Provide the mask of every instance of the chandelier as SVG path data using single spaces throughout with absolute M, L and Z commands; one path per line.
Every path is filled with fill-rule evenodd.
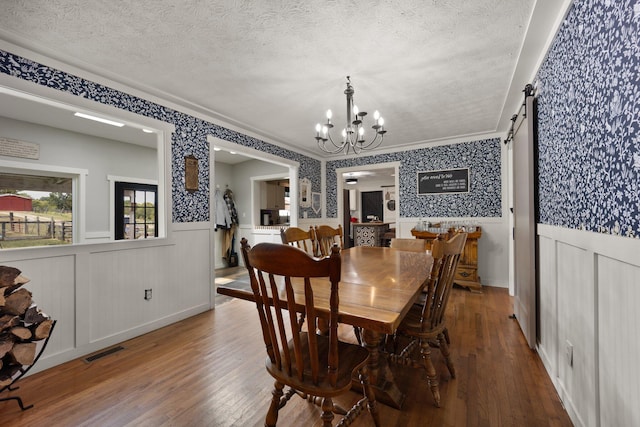
M 372 127 L 374 131 L 374 135 L 368 143 L 365 138 L 365 129 L 363 125 L 363 120 L 367 113 L 358 109 L 353 100 L 354 90 L 350 81 L 350 76 L 347 76 L 346 88 L 344 92 L 347 99 L 347 118 L 346 125 L 342 131 L 342 142 L 335 142 L 331 135 L 331 130 L 334 126 L 331 120 L 333 112 L 329 109 L 326 113 L 326 123 L 322 126 L 319 122 L 316 126 L 316 134 L 315 138 L 320 149 L 327 153 L 336 154 L 342 151 L 347 155 L 351 151 L 356 154 L 360 153 L 361 151 L 374 149 L 380 146 L 386 132 L 384 128 L 384 120 L 376 109 L 374 116 L 374 123 Z

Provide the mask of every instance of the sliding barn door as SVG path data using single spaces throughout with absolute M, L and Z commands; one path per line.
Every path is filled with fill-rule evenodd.
M 514 125 L 513 150 L 514 193 L 513 197 L 514 231 L 513 235 L 514 239 L 514 314 L 530 347 L 535 349 L 536 343 L 537 306 L 536 301 L 536 253 L 535 249 L 536 235 L 535 194 L 535 158 L 537 154 L 535 148 L 535 118 L 537 114 L 533 96 L 526 96 L 525 101 L 525 110 L 526 118 L 520 115 Z

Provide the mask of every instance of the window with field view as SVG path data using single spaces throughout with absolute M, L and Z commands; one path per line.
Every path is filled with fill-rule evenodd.
M 73 179 L 69 177 L 57 177 L 20 174 L 0 173 L 0 249 L 69 244 L 73 242 L 73 200 L 72 187 Z
M 145 239 L 158 236 L 157 205 L 158 196 L 157 191 L 157 185 L 129 183 L 125 182 L 115 182 L 115 240 L 122 240 Z

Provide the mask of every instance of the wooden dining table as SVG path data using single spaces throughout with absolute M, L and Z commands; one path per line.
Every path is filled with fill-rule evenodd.
M 385 358 L 380 356 L 379 349 L 382 338 L 387 334 L 393 334 L 422 290 L 425 281 L 429 276 L 433 263 L 433 259 L 429 252 L 411 252 L 383 247 L 358 246 L 341 251 L 341 278 L 339 286 L 339 322 L 361 328 L 363 344 L 370 352 L 368 364 L 370 380 L 376 390 L 376 398 L 383 403 L 399 409 L 404 401 L 405 393 L 399 389 Z M 329 288 L 322 285 L 322 279 L 316 279 L 317 286 L 313 285 L 315 302 L 320 312 L 328 310 Z M 217 293 L 254 301 L 252 292 L 239 290 L 219 285 Z M 300 298 L 302 307 L 304 299 L 302 287 L 294 286 L 296 301 Z

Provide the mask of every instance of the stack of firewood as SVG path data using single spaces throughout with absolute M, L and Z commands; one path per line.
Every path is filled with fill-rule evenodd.
M 52 328 L 53 320 L 43 313 L 33 304 L 31 292 L 21 287 L 30 280 L 21 275 L 21 271 L 16 268 L 4 266 L 0 266 L 0 390 L 12 384 L 13 378 L 27 366 L 31 366 L 35 361 L 37 354 L 37 342 L 48 337 Z

